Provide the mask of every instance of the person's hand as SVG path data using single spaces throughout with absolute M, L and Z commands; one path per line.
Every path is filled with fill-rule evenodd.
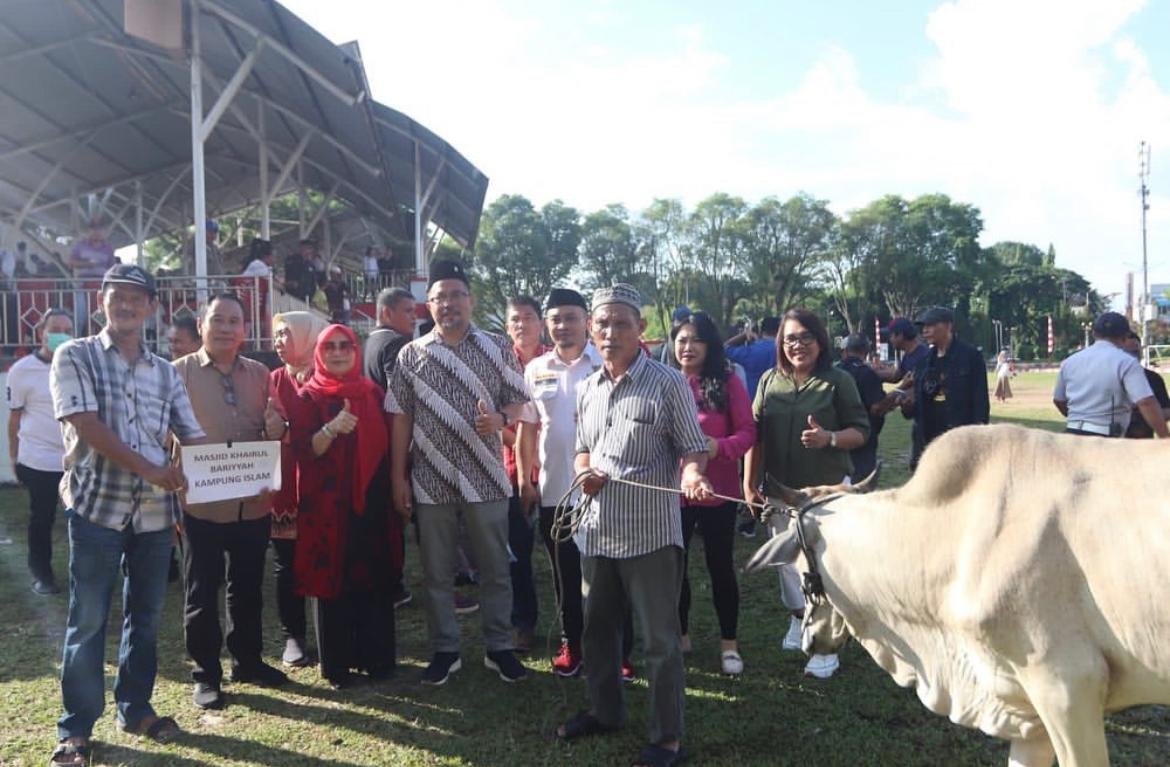
M 527 517 L 531 517 L 534 509 L 539 507 L 540 501 L 540 496 L 538 488 L 530 481 L 521 483 L 520 490 L 520 497 L 522 510 Z
M 267 506 L 270 504 L 273 491 L 269 488 L 266 487 L 261 489 L 257 496 L 258 503 L 263 506 Z
M 270 439 L 278 439 L 283 436 L 285 429 L 283 417 L 276 410 L 273 399 L 269 397 L 266 404 L 264 415 L 264 434 Z
M 822 449 L 829 446 L 831 441 L 830 432 L 826 430 L 818 424 L 813 416 L 809 415 L 807 421 L 809 428 L 801 432 L 801 442 L 804 447 L 812 449 Z
M 330 422 L 329 426 L 330 430 L 336 434 L 348 434 L 354 431 L 357 425 L 357 417 L 350 410 L 350 401 L 347 399 L 341 412 Z
M 503 415 L 497 412 L 489 412 L 487 404 L 482 400 L 477 401 L 477 415 L 474 421 L 474 427 L 477 434 L 484 436 L 502 430 L 504 426 L 504 420 Z
M 591 496 L 596 496 L 608 481 L 608 475 L 594 469 L 589 469 L 589 474 L 582 482 L 581 489 L 584 494 Z
M 392 481 L 392 500 L 394 508 L 400 515 L 407 524 L 410 520 L 413 512 L 412 503 L 412 489 L 409 480 L 403 479 Z
M 706 437 L 707 454 L 710 459 L 714 459 L 718 455 L 719 446 L 718 441 L 711 436 Z
M 706 475 L 694 468 L 689 468 L 684 471 L 680 485 L 680 491 L 691 501 L 704 501 L 710 499 L 714 493 L 714 489 Z
M 761 506 L 766 503 L 766 498 L 758 487 L 752 486 L 745 482 L 743 489 L 744 501 L 749 504 L 753 504 Z M 758 517 L 760 510 L 754 505 L 749 507 L 752 514 Z
M 143 479 L 152 485 L 169 492 L 182 490 L 186 488 L 186 479 L 181 469 L 177 467 L 167 466 L 154 466 L 143 474 Z

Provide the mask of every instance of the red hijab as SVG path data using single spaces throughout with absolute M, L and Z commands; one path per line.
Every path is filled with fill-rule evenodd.
M 349 327 L 337 323 L 325 328 L 319 335 L 314 354 L 314 373 L 303 388 L 318 404 L 327 399 L 341 399 L 349 402 L 350 412 L 358 419 L 355 431 L 357 459 L 356 471 L 352 471 L 353 485 L 352 499 L 356 513 L 364 512 L 366 488 L 388 450 L 389 442 L 383 409 L 384 392 L 379 386 L 363 376 L 361 370 L 361 348 L 356 335 Z M 332 339 L 339 339 L 339 335 L 354 345 L 355 364 L 341 377 L 329 372 L 324 361 L 324 346 Z

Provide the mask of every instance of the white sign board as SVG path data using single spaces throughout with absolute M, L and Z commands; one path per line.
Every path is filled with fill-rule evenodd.
M 257 496 L 263 489 L 279 490 L 281 486 L 281 443 L 276 441 L 224 443 L 182 447 L 182 465 L 188 487 L 185 499 L 189 505 Z

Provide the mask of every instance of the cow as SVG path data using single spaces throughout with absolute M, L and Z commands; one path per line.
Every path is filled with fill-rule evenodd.
M 861 494 L 869 488 L 836 486 L 784 491 L 772 502 L 790 510 L 770 517 L 774 536 L 753 555 L 746 570 L 791 563 L 812 571 L 824 594 L 810 601 L 801 628 L 805 653 L 834 653 L 852 636 L 899 685 L 913 688 L 928 710 L 1010 742 L 1009 764 L 1030 767 L 1108 765 L 1103 714 L 1141 704 L 1170 703 L 1170 503 L 1163 496 L 1170 449 L 1156 442 L 1066 435 L 1007 425 L 956 428 L 931 443 L 912 479 L 900 488 Z

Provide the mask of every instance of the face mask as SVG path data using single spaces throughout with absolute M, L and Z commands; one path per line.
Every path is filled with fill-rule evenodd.
M 49 351 L 53 352 L 60 346 L 67 341 L 72 339 L 71 333 L 46 333 L 46 344 Z

